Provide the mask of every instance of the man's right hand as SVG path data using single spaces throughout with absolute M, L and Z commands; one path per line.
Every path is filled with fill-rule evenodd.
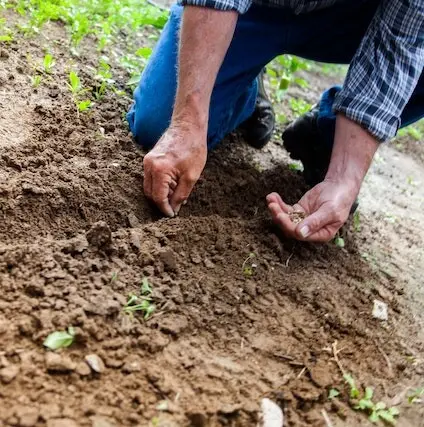
M 195 184 L 198 180 L 205 166 L 207 157 L 206 129 L 201 129 L 191 126 L 176 126 L 172 124 L 155 146 L 144 158 L 144 194 L 153 201 L 165 215 L 172 217 L 178 214 L 182 204 L 187 200 Z

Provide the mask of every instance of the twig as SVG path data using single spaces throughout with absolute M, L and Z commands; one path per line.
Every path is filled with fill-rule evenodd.
M 393 371 L 392 364 L 388 356 L 387 355 L 378 344 L 377 340 L 374 339 L 375 346 L 376 346 L 378 350 L 381 354 L 385 360 L 387 365 L 388 370 L 388 374 L 390 378 L 393 378 Z
M 337 339 L 332 345 L 332 349 L 333 357 L 340 370 L 343 375 L 343 377 L 346 373 L 346 372 L 341 363 L 338 357 L 338 353 L 342 350 L 338 350 L 337 347 Z
M 294 252 L 292 252 L 286 261 L 285 266 L 287 269 L 289 264 L 289 263 L 291 259 L 294 254 Z
M 325 421 L 327 427 L 333 427 L 333 425 L 325 409 L 322 409 L 321 413 Z
M 307 368 L 304 366 L 303 368 L 296 378 L 297 379 L 298 379 L 303 375 Z

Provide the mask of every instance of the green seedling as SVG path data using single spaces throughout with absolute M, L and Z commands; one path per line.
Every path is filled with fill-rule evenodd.
M 53 66 L 54 66 L 55 62 L 52 55 L 50 54 L 46 54 L 44 58 L 43 63 L 44 70 L 47 74 L 51 74 Z
M 93 103 L 89 100 L 84 100 L 77 103 L 77 107 L 79 112 L 84 112 L 91 108 L 92 104 Z
M 300 163 L 291 163 L 288 165 L 290 170 L 295 171 L 303 171 L 303 169 L 304 169 L 302 164 Z
M 344 239 L 340 236 L 336 236 L 334 239 L 334 242 L 336 246 L 340 248 L 344 248 L 345 247 L 345 243 Z
M 45 340 L 43 344 L 46 347 L 52 350 L 56 350 L 62 348 L 66 348 L 70 346 L 74 341 L 75 336 L 75 332 L 73 327 L 69 327 L 67 331 L 56 331 L 50 334 Z
M 146 321 L 155 311 L 156 307 L 153 303 L 153 299 L 152 296 L 153 292 L 147 278 L 143 278 L 141 286 L 139 295 L 130 294 L 126 303 L 123 309 L 124 313 L 131 315 L 136 312 L 142 312 Z
M 411 393 L 408 397 L 408 403 L 411 404 L 420 402 L 422 400 L 421 397 L 424 396 L 424 387 L 420 387 L 422 388 L 418 388 Z
M 363 411 L 368 414 L 370 422 L 375 423 L 382 421 L 387 424 L 394 425 L 396 424 L 396 418 L 399 414 L 399 410 L 394 407 L 389 407 L 383 402 L 374 403 L 373 398 L 374 390 L 366 386 L 364 394 L 361 398 L 362 393 L 356 386 L 354 379 L 350 374 L 345 374 L 344 378 L 350 389 L 350 399 L 354 402 L 350 402 L 355 410 Z
M 354 213 L 353 220 L 353 227 L 355 232 L 360 232 L 361 230 L 361 222 L 359 210 Z
M 70 89 L 73 95 L 76 96 L 81 92 L 82 88 L 80 79 L 78 75 L 75 71 L 71 71 L 69 75 L 69 81 L 68 86 Z
M 31 83 L 34 88 L 35 88 L 39 87 L 42 81 L 42 77 L 38 74 L 32 77 L 31 78 Z
M 108 88 L 113 86 L 115 82 L 112 78 L 111 68 L 107 61 L 103 57 L 99 63 L 99 67 L 96 73 L 95 78 L 99 83 L 96 87 L 94 92 L 94 96 L 95 96 L 97 100 L 101 100 L 105 95 Z
M 118 274 L 117 272 L 113 272 L 111 279 L 111 283 L 116 282 L 118 279 Z
M 252 260 L 257 256 L 253 252 L 249 254 L 249 255 L 244 261 L 242 265 L 242 271 L 244 276 L 249 277 L 253 276 L 257 267 L 256 263 L 252 263 Z
M 291 98 L 289 101 L 290 107 L 292 111 L 295 116 L 300 116 L 306 113 L 311 110 L 312 107 L 313 106 L 302 99 Z

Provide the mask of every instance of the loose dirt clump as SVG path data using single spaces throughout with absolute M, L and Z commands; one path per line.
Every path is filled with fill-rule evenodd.
M 323 408 L 336 425 L 367 425 L 366 416 L 351 409 L 346 387 L 336 357 L 361 386 L 373 386 L 378 398 L 400 408 L 399 426 L 422 426 L 422 407 L 406 404 L 408 389 L 418 386 L 424 375 L 422 330 L 408 279 L 400 270 L 390 271 L 371 261 L 373 254 L 363 255 L 366 241 L 375 240 L 376 226 L 367 216 L 362 219 L 360 234 L 350 224 L 343 233 L 347 244 L 343 250 L 333 244 L 313 245 L 285 240 L 270 222 L 264 196 L 277 190 L 288 203 L 295 203 L 305 190 L 302 177 L 279 161 L 263 170 L 253 165 L 249 151 L 232 135 L 210 158 L 204 176 L 178 218 L 164 220 L 143 196 L 143 153 L 136 148 L 121 117 L 131 100 L 110 93 L 88 113 L 78 115 L 65 83 L 69 54 L 57 44 L 55 78 L 34 90 L 27 76 L 16 69 L 25 65 L 26 52 L 42 58 L 42 45 L 22 39 L 2 48 L 2 85 L 9 96 L 1 101 L 0 130 L 7 129 L 7 137 L 0 142 L 0 382 L 0 426 L 257 426 L 261 399 L 267 395 L 283 409 L 288 426 L 323 426 Z M 53 352 L 42 346 L 45 339 L 52 331 L 65 330 L 72 325 L 76 335 L 72 346 Z M 156 307 L 150 316 L 124 310 L 131 295 L 143 295 L 143 278 L 150 288 L 146 298 Z M 372 318 L 372 304 L 377 297 L 389 305 L 389 321 L 382 323 Z M 67 39 L 62 26 L 49 24 L 58 41 Z M 255 267 L 246 275 L 243 268 L 246 258 L 254 256 Z M 340 397 L 330 402 L 327 395 L 332 387 L 340 390 Z M 411 235 L 401 223 L 398 236 Z M 294 222 L 304 219 L 300 212 L 291 215 Z M 93 82 L 81 72 L 86 87 Z M 274 143 L 272 149 L 281 153 L 281 147 Z M 82 53 L 81 63 L 91 60 Z

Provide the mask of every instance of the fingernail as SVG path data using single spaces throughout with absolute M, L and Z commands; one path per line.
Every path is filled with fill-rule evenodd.
M 302 237 L 306 238 L 310 233 L 310 228 L 308 226 L 304 226 L 300 229 L 300 233 Z

